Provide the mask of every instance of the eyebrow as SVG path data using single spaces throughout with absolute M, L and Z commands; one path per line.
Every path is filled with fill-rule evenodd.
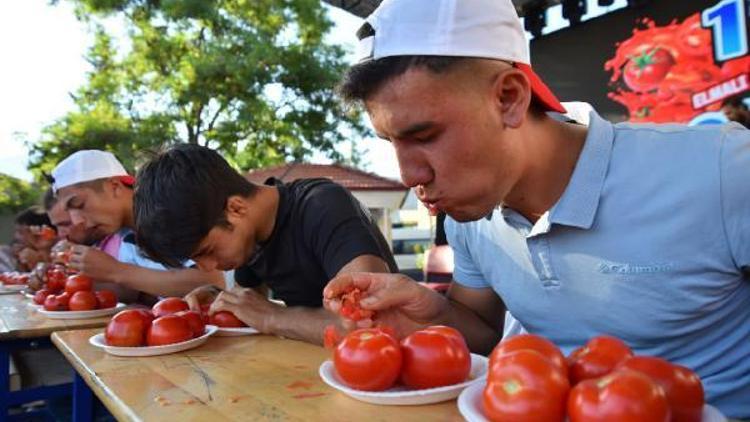
M 413 135 L 423 131 L 432 127 L 436 124 L 430 121 L 423 122 L 417 123 L 409 127 L 404 130 L 397 133 L 397 138 L 405 138 Z M 379 138 L 387 140 L 388 138 L 381 134 L 376 132 L 376 134 Z
M 73 195 L 71 196 L 65 200 L 64 209 L 64 210 L 68 211 L 71 207 L 71 202 L 78 197 L 75 195 Z

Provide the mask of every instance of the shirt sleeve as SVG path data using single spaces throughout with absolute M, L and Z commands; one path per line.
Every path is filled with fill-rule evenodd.
M 750 131 L 742 127 L 734 125 L 726 130 L 722 143 L 720 160 L 721 172 L 721 200 L 724 228 L 733 258 L 739 269 L 746 271 L 750 270 Z
M 445 227 L 447 239 L 449 244 L 453 250 L 454 256 L 454 265 L 453 280 L 463 286 L 471 288 L 482 288 L 491 287 L 485 280 L 483 275 L 474 262 L 471 252 L 472 246 L 467 238 L 467 229 L 470 225 L 476 223 L 459 223 L 449 217 L 445 219 Z
M 347 264 L 354 259 L 362 255 L 372 255 L 382 257 L 388 251 L 382 251 L 378 243 L 377 236 L 382 236 L 377 227 L 373 222 L 368 211 L 344 188 L 332 183 L 326 183 L 315 187 L 306 200 L 303 211 L 303 233 L 306 243 L 319 261 L 328 277 L 332 278 Z M 389 263 L 388 259 L 384 258 L 385 263 Z
M 167 270 L 163 265 L 148 258 L 142 254 L 135 244 L 127 242 L 122 242 L 119 249 L 118 260 L 121 262 L 155 270 Z

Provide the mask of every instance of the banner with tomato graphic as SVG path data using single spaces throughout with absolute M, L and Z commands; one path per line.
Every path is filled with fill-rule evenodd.
M 631 37 L 618 44 L 614 56 L 604 64 L 604 70 L 611 72 L 609 98 L 627 107 L 630 121 L 662 123 L 669 122 L 688 122 L 698 115 L 707 112 L 719 110 L 724 99 L 750 90 L 748 75 L 750 68 L 750 59 L 747 55 L 747 49 L 735 48 L 734 56 L 722 62 L 724 52 L 714 50 L 725 48 L 713 38 L 726 36 L 722 28 L 707 28 L 704 24 L 711 21 L 710 14 L 704 11 L 693 14 L 681 22 L 675 21 L 665 26 L 658 26 L 648 18 L 641 20 Z M 721 2 L 721 7 L 736 7 L 744 14 L 744 1 Z M 718 25 L 725 25 L 727 20 L 719 20 Z M 746 44 L 746 31 L 738 34 L 743 36 Z M 737 52 L 744 55 L 737 57 Z
M 734 95 L 750 94 L 750 57 L 748 53 L 748 21 L 750 9 L 750 0 L 651 0 L 638 7 L 628 7 L 616 10 L 567 28 L 534 38 L 530 43 L 532 64 L 537 72 L 562 101 L 584 101 L 589 103 L 606 119 L 613 121 L 690 123 L 711 115 L 725 119 L 720 110 L 723 100 Z

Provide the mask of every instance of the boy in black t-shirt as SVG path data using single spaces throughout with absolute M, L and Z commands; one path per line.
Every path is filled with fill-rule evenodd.
M 210 311 L 228 310 L 248 325 L 264 332 L 321 344 L 324 327 L 339 320 L 322 307 L 322 291 L 328 281 L 337 275 L 349 272 L 396 272 L 397 268 L 386 242 L 368 212 L 346 189 L 326 179 L 300 180 L 286 184 L 270 178 L 264 185 L 255 185 L 241 176 L 217 153 L 205 147 L 185 144 L 174 147 L 149 162 L 138 174 L 134 205 L 138 245 L 154 259 L 173 267 L 190 258 L 202 269 L 236 270 L 235 277 L 240 287 L 219 293 Z M 209 288 L 200 288 L 188 297 L 192 307 L 216 293 Z M 286 302 L 286 307 L 275 304 L 253 288 L 269 288 L 275 298 Z

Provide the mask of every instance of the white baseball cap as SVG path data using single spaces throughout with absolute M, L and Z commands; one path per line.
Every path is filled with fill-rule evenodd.
M 528 45 L 521 22 L 511 0 L 384 0 L 366 20 L 366 24 L 357 32 L 360 39 L 356 55 L 360 62 L 394 56 L 419 55 L 487 58 L 510 62 L 528 77 L 534 97 L 549 111 L 566 112 L 561 103 L 531 68 Z
M 98 150 L 82 150 L 72 154 L 63 160 L 56 166 L 52 172 L 53 184 L 53 191 L 56 192 L 65 187 L 94 180 L 113 177 L 119 177 L 123 183 L 131 186 L 134 185 L 135 179 L 129 175 L 123 166 L 115 156 L 109 152 Z

